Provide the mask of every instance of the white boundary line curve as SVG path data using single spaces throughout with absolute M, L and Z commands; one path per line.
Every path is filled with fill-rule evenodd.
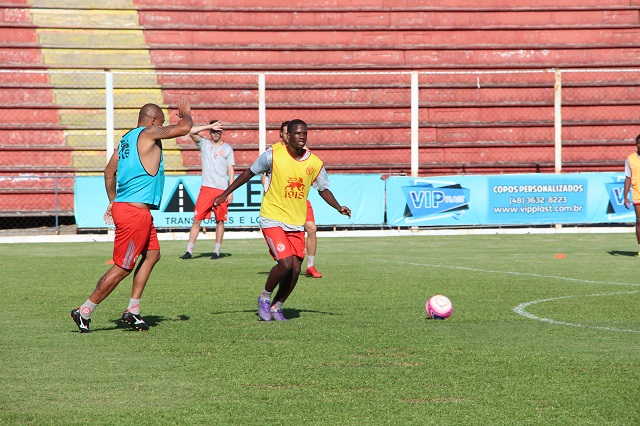
M 575 296 L 566 296 L 544 299 L 523 303 L 513 308 L 513 311 L 518 314 L 527 318 L 555 325 L 560 325 L 609 331 L 613 331 L 633 333 L 640 333 L 640 330 L 628 329 L 622 329 L 614 327 L 610 327 L 594 326 L 555 320 L 537 316 L 526 311 L 527 307 L 532 305 L 546 302 L 572 298 L 587 297 L 598 297 L 614 295 L 639 293 L 640 289 L 635 291 L 625 292 L 604 293 Z
M 625 332 L 630 333 L 640 333 L 640 330 L 628 329 L 623 329 L 612 327 L 593 326 L 589 325 L 565 322 L 537 316 L 526 311 L 526 307 L 536 304 L 565 299 L 584 297 L 600 297 L 614 295 L 640 293 L 640 290 L 625 292 L 601 293 L 587 295 L 574 295 L 543 299 L 523 303 L 513 308 L 513 312 L 527 318 L 555 325 L 560 325 L 609 331 Z M 469 271 L 510 275 L 516 275 L 542 278 L 546 278 L 591 284 L 610 285 L 640 287 L 640 284 L 597 281 L 558 276 L 516 272 L 509 271 L 487 270 L 476 268 L 458 266 L 429 264 L 423 263 L 392 261 L 380 259 L 380 262 L 394 263 L 407 265 L 464 270 Z

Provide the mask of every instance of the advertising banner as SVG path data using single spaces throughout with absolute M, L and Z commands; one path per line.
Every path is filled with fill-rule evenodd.
M 385 184 L 380 174 L 370 175 L 329 175 L 330 188 L 338 201 L 352 210 L 352 217 L 343 216 L 325 202 L 314 188 L 310 190 L 309 199 L 313 204 L 316 225 L 367 225 L 384 223 L 384 190 Z M 193 222 L 193 213 L 201 183 L 201 176 L 166 176 L 162 202 L 159 210 L 152 211 L 155 226 L 159 228 L 189 228 Z M 103 216 L 108 204 L 103 176 L 77 176 L 75 183 L 75 217 L 78 228 L 90 228 L 95 229 L 112 227 L 105 224 Z M 259 177 L 255 177 L 233 193 L 233 202 L 229 207 L 229 219 L 224 225 L 230 227 L 258 227 L 260 206 L 263 193 L 263 188 Z M 215 226 L 215 220 L 203 220 L 202 226 Z
M 572 174 L 536 174 L 469 176 L 450 176 L 431 178 L 392 177 L 387 180 L 387 221 L 390 226 L 521 225 L 626 223 L 635 221 L 634 211 L 625 208 L 623 202 L 624 173 L 576 173 Z

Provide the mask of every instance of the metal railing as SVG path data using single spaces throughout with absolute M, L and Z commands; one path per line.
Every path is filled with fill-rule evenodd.
M 640 110 L 640 69 L 556 69 L 540 70 L 403 72 L 230 72 L 41 71 L 0 69 L 1 102 L 0 137 L 0 218 L 8 228 L 12 218 L 51 216 L 57 229 L 60 217 L 73 214 L 73 182 L 75 174 L 99 174 L 123 133 L 135 126 L 138 109 L 148 101 L 165 107 L 168 122 L 174 122 L 178 99 L 189 99 L 196 124 L 218 119 L 226 123 L 223 138 L 235 148 L 237 169 L 248 167 L 269 144 L 277 141 L 280 122 L 302 117 L 310 126 L 309 147 L 322 157 L 330 173 L 366 173 L 403 174 L 412 176 L 481 173 L 608 171 L 622 170 L 625 156 L 635 149 L 633 140 L 640 130 L 636 123 Z M 165 142 L 165 168 L 171 174 L 196 174 L 200 172 L 199 153 L 188 137 Z

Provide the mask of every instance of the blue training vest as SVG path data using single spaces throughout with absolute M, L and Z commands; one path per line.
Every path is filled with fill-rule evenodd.
M 144 203 L 150 205 L 152 209 L 159 209 L 161 202 L 165 179 L 163 159 L 163 153 L 161 153 L 160 161 L 158 172 L 154 175 L 150 175 L 144 168 L 141 162 L 138 150 L 138 139 L 140 134 L 146 127 L 139 127 L 126 133 L 122 138 L 118 147 L 118 155 L 117 182 L 118 184 L 115 202 L 133 202 Z

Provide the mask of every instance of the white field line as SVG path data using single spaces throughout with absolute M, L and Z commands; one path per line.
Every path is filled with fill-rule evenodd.
M 623 329 L 612 327 L 606 327 L 587 325 L 576 323 L 572 323 L 561 321 L 557 321 L 552 319 L 540 317 L 527 312 L 525 308 L 532 305 L 552 301 L 564 299 L 584 297 L 601 297 L 613 295 L 640 293 L 640 289 L 635 291 L 611 293 L 603 293 L 579 296 L 567 296 L 544 299 L 523 303 L 513 308 L 514 312 L 527 318 L 544 322 L 551 324 L 602 330 L 635 333 L 640 333 L 640 330 L 628 329 Z
M 559 297 L 537 300 L 523 303 L 513 308 L 513 311 L 517 314 L 527 318 L 551 324 L 611 331 L 636 333 L 640 333 L 640 330 L 628 329 L 623 329 L 612 327 L 604 327 L 558 321 L 547 318 L 539 317 L 526 311 L 526 307 L 536 304 L 565 299 L 584 297 L 603 297 L 613 295 L 640 293 L 640 290 L 626 292 L 602 293 L 587 295 L 563 296 Z M 588 284 L 626 286 L 640 287 L 640 284 L 634 283 L 628 283 L 612 282 L 588 280 L 559 276 L 507 271 L 490 270 L 460 266 L 443 265 L 409 262 L 382 260 L 378 260 L 383 262 L 425 267 L 453 269 L 485 273 L 512 275 L 561 280 Z

